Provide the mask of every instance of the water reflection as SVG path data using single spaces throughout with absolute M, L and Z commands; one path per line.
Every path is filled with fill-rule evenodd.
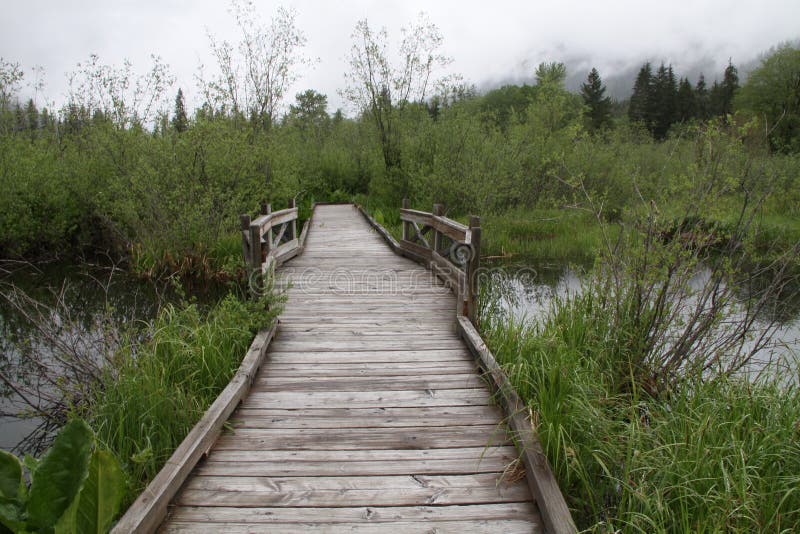
M 2 267 L 3 275 L 0 279 L 0 378 L 0 448 L 9 451 L 43 422 L 40 418 L 16 418 L 13 414 L 25 413 L 28 407 L 20 395 L 29 396 L 30 400 L 48 405 L 47 397 L 55 392 L 58 386 L 49 382 L 36 367 L 44 362 L 51 371 L 61 369 L 69 359 L 63 355 L 81 353 L 94 358 L 99 366 L 121 341 L 124 334 L 141 335 L 143 323 L 151 321 L 164 303 L 177 301 L 184 296 L 168 283 L 155 283 L 136 279 L 113 267 L 91 266 L 74 267 L 54 264 L 42 267 L 17 264 Z M 216 289 L 203 300 L 213 301 L 222 290 Z M 16 389 L 21 384 L 27 391 Z
M 484 296 L 486 305 L 518 318 L 536 318 L 546 312 L 554 296 L 565 296 L 579 291 L 586 274 L 591 267 L 592 263 L 540 261 L 516 257 L 510 260 L 494 260 L 484 264 L 484 275 L 481 280 L 481 287 L 488 292 Z
M 509 260 L 496 260 L 484 263 L 484 273 L 481 282 L 483 304 L 489 312 L 508 314 L 517 319 L 534 320 L 546 314 L 555 296 L 564 297 L 581 291 L 592 264 L 577 262 L 546 262 L 516 257 Z M 774 321 L 776 326 L 771 343 L 757 354 L 742 371 L 754 377 L 765 369 L 783 375 L 793 368 L 790 364 L 797 361 L 800 350 L 800 292 L 796 285 L 787 285 L 777 298 L 769 302 L 761 311 L 756 322 L 756 327 L 765 327 Z M 742 297 L 759 294 L 766 284 L 765 277 L 745 275 L 742 280 Z M 712 274 L 706 269 L 701 269 L 690 279 L 690 287 L 699 290 Z M 685 303 L 691 306 L 693 302 L 690 297 Z M 794 376 L 788 380 L 796 382 L 798 377 Z M 744 343 L 755 343 L 754 338 Z

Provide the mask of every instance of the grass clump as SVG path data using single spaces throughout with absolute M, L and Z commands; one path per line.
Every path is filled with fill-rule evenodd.
M 522 209 L 518 208 L 497 214 L 489 214 L 481 218 L 484 238 L 482 244 L 482 253 L 488 256 L 521 255 L 551 260 L 565 260 L 582 262 L 594 260 L 601 243 L 602 234 L 597 220 L 591 213 L 577 210 L 553 209 Z
M 233 376 L 249 346 L 256 331 L 269 326 L 279 311 L 275 306 L 267 308 L 263 302 L 245 302 L 230 293 L 204 315 L 196 304 L 168 305 L 162 309 L 150 329 L 147 341 L 141 344 L 129 344 L 114 356 L 114 364 L 106 368 L 95 395 L 86 405 L 84 415 L 97 434 L 98 439 L 122 461 L 131 483 L 125 502 L 129 504 L 155 475 Z
M 555 300 L 548 315 L 535 323 L 484 318 L 483 335 L 519 393 L 532 409 L 539 437 L 579 527 L 599 531 L 654 532 L 667 531 L 787 531 L 800 529 L 800 426 L 800 397 L 796 386 L 782 386 L 766 373 L 754 381 L 724 374 L 705 375 L 688 372 L 658 395 L 651 395 L 635 381 L 637 361 L 625 330 L 621 330 L 609 300 L 598 299 L 597 292 L 589 291 L 581 295 Z

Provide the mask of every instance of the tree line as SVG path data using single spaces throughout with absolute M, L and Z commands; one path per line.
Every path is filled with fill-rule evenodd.
M 705 121 L 719 117 L 725 122 L 739 111 L 743 119 L 755 118 L 762 123 L 767 143 L 773 152 L 800 152 L 800 48 L 787 42 L 772 49 L 762 57 L 761 65 L 752 71 L 745 84 L 741 86 L 738 69 L 730 60 L 724 71 L 721 82 L 715 79 L 709 88 L 702 72 L 694 85 L 687 77 L 678 77 L 671 65 L 662 64 L 655 70 L 650 62 L 644 63 L 636 76 L 630 98 L 621 103 L 621 109 L 627 108 L 625 116 L 630 122 L 642 125 L 655 139 L 664 140 L 673 126 Z M 587 126 L 594 132 L 614 125 L 613 101 L 604 94 L 606 89 L 597 70 L 592 68 L 580 92 L 586 106 Z

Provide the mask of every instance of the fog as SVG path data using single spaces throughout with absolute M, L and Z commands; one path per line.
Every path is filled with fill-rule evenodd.
M 577 88 L 592 67 L 597 67 L 613 97 L 622 98 L 628 95 L 636 72 L 644 61 L 672 64 L 679 76 L 687 75 L 694 82 L 702 70 L 709 83 L 720 76 L 729 59 L 744 72 L 771 46 L 800 37 L 800 3 L 795 0 L 736 1 L 708 0 L 666 2 L 640 1 L 581 2 L 577 0 L 561 1 L 480 2 L 447 0 L 442 2 L 345 0 L 337 3 L 297 0 L 287 2 L 257 1 L 256 6 L 263 19 L 268 20 L 280 4 L 297 10 L 297 25 L 307 34 L 306 54 L 318 60 L 313 68 L 304 68 L 288 96 L 310 87 L 328 95 L 331 111 L 343 105 L 337 90 L 343 86 L 354 23 L 365 16 L 376 29 L 384 25 L 395 42 L 399 40 L 400 28 L 412 21 L 418 12 L 425 10 L 444 36 L 444 52 L 454 59 L 451 69 L 482 90 L 508 83 L 532 82 L 534 68 L 542 61 L 563 61 L 568 67 L 568 87 Z M 119 65 L 127 57 L 141 73 L 148 68 L 151 54 L 160 55 L 177 77 L 173 93 L 182 86 L 191 107 L 199 103 L 195 79 L 199 64 L 212 65 L 207 32 L 234 42 L 237 38 L 236 28 L 224 2 L 208 0 L 187 3 L 176 0 L 71 1 L 33 0 L 5 5 L 0 23 L 0 55 L 4 60 L 21 63 L 27 70 L 40 65 L 46 74 L 44 91 L 34 95 L 38 104 L 62 105 L 68 88 L 65 74 L 94 52 L 104 63 Z

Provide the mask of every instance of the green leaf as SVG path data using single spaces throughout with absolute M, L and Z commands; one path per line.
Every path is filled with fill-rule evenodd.
M 32 480 L 28 503 L 28 511 L 29 523 L 33 526 L 43 528 L 52 528 L 75 498 L 88 473 L 89 460 L 94 438 L 92 431 L 84 421 L 76 419 L 66 424 L 56 438 L 53 444 L 39 463 Z
M 4 534 L 7 532 L 25 532 L 25 524 L 23 508 L 20 502 L 14 499 L 9 499 L 4 497 L 0 497 L 0 534 Z
M 5 451 L 0 450 L 0 497 L 4 497 L 10 499 L 17 498 L 20 493 L 20 487 L 23 482 L 22 475 L 22 467 L 18 458 L 14 455 Z
M 23 459 L 22 464 L 28 471 L 32 477 L 33 477 L 37 468 L 39 464 L 40 460 L 28 454 L 26 454 Z
M 63 532 L 93 534 L 97 533 L 104 534 L 109 530 L 112 521 L 119 510 L 121 502 L 125 493 L 125 478 L 122 470 L 116 458 L 108 451 L 96 450 L 92 456 L 89 468 L 89 473 L 74 504 L 69 508 L 56 527 L 56 534 Z

